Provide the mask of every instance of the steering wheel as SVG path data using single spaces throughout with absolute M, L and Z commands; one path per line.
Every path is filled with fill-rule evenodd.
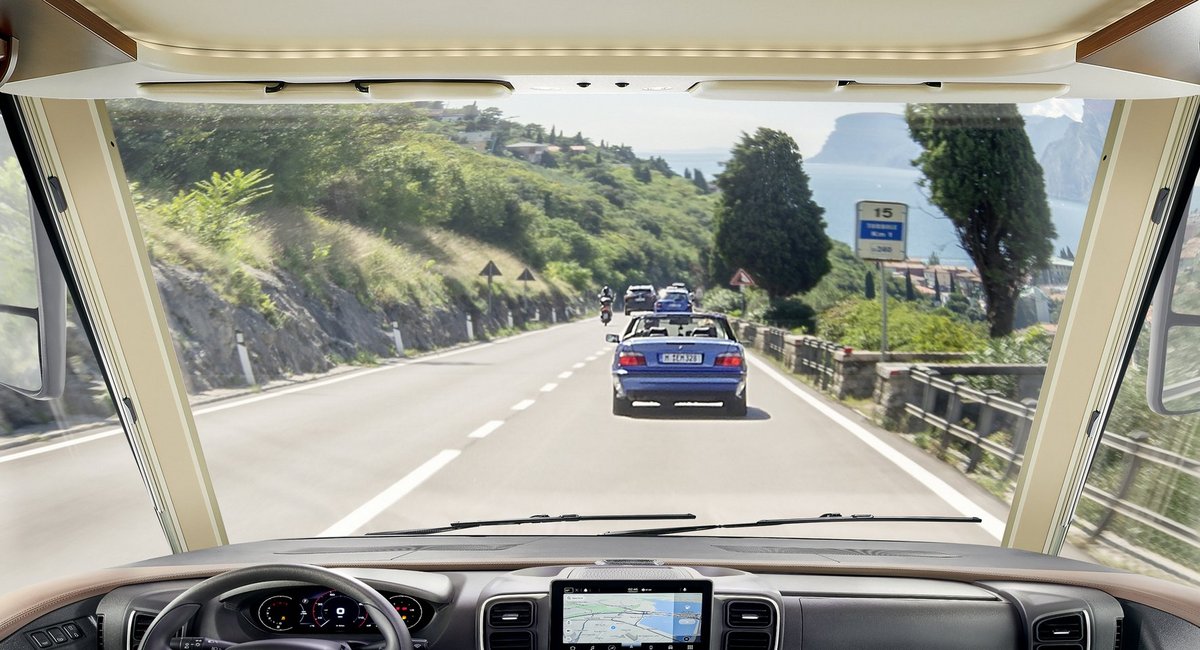
M 357 579 L 317 566 L 302 564 L 263 564 L 222 573 L 193 586 L 171 601 L 154 619 L 143 638 L 140 650 L 169 650 L 172 636 L 214 599 L 233 589 L 262 582 L 286 580 L 304 582 L 334 589 L 363 604 L 369 617 L 383 636 L 383 646 L 378 650 L 413 650 L 413 644 L 407 627 L 393 606 L 379 592 Z M 219 643 L 220 647 L 241 650 L 350 650 L 346 642 L 316 638 L 275 638 L 236 644 Z M 211 639 L 201 640 L 195 639 L 195 650 L 210 650 L 209 646 L 215 646 Z

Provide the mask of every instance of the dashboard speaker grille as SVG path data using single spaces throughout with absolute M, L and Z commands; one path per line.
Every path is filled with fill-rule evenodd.
M 1073 612 L 1068 614 L 1058 615 L 1042 619 L 1034 625 L 1034 638 L 1040 643 L 1071 642 L 1081 642 L 1084 638 L 1084 630 L 1085 620 L 1082 612 Z
M 769 633 L 765 632 L 734 631 L 726 634 L 724 646 L 725 650 L 770 650 L 771 646 L 771 638 Z
M 501 631 L 489 633 L 488 642 L 488 646 L 489 650 L 533 650 L 534 646 L 534 638 L 532 633 L 528 631 Z
M 96 633 L 97 639 L 97 650 L 104 650 L 104 614 L 100 614 L 98 613 L 95 618 Z
M 1117 618 L 1115 622 L 1114 650 L 1122 650 L 1123 624 L 1123 618 Z
M 769 627 L 772 623 L 772 609 L 767 603 L 759 601 L 736 600 L 726 603 L 726 626 L 733 628 L 760 628 Z
M 529 601 L 508 601 L 493 604 L 488 611 L 488 624 L 494 628 L 514 628 L 531 626 L 534 620 L 534 604 Z

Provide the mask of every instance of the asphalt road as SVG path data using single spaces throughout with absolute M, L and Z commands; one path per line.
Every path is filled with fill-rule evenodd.
M 375 530 L 431 526 L 459 520 L 564 513 L 693 512 L 703 523 L 814 515 L 827 512 L 985 516 L 985 524 L 828 524 L 744 530 L 738 534 L 915 539 L 996 544 L 1006 509 L 977 486 L 895 436 L 874 428 L 853 412 L 825 400 L 758 357 L 750 361 L 748 418 L 729 418 L 705 407 L 641 412 L 631 419 L 610 413 L 609 345 L 602 336 L 624 326 L 620 316 L 606 329 L 592 320 L 197 408 L 197 422 L 230 541 L 317 535 L 347 535 Z M 46 445 L 10 450 L 0 457 L 0 587 L 11 587 L 79 570 L 134 561 L 168 552 L 123 435 L 101 431 Z M 474 532 L 584 534 L 631 527 L 626 521 L 479 529 Z

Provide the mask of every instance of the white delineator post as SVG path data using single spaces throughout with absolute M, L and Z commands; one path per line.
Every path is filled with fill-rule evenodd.
M 552 324 L 556 324 L 557 322 L 557 312 L 556 310 L 552 305 L 551 310 L 551 318 Z
M 397 321 L 391 321 L 392 335 L 393 340 L 397 356 L 401 357 L 405 356 L 405 350 L 400 330 L 399 330 Z
M 467 313 L 466 318 L 467 340 L 469 341 L 474 340 L 474 329 L 472 316 Z
M 253 373 L 247 348 L 244 342 L 244 336 L 241 330 L 236 330 L 235 335 L 236 347 L 246 383 L 251 386 L 257 385 Z
M 514 318 L 511 309 L 507 314 L 507 325 L 509 329 L 514 329 Z

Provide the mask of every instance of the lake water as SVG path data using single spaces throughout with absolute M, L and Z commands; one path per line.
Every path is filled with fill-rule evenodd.
M 908 254 L 911 258 L 926 259 L 935 252 L 943 263 L 969 266 L 973 265 L 958 243 L 953 227 L 945 216 L 928 202 L 917 183 L 922 175 L 915 169 L 812 163 L 805 162 L 803 167 L 810 177 L 810 186 L 817 204 L 824 208 L 828 235 L 853 245 L 856 202 L 863 200 L 903 202 L 909 206 Z M 1054 249 L 1056 253 L 1065 246 L 1077 251 L 1087 207 L 1085 203 L 1051 199 L 1049 203 L 1057 234 Z M 710 180 L 722 170 L 721 162 L 729 155 L 709 152 L 664 152 L 642 155 L 656 155 L 665 158 L 673 169 L 681 173 L 685 168 L 700 169 Z

